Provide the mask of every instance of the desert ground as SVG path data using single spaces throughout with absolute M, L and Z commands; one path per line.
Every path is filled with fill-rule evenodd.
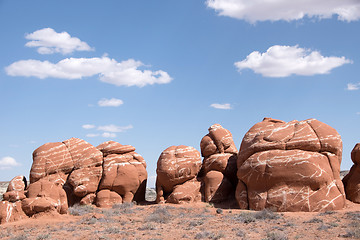
M 115 205 L 109 209 L 103 209 L 91 206 L 83 206 L 77 205 L 70 207 L 68 215 L 50 214 L 43 214 L 19 221 L 0 225 L 0 239 L 22 240 L 31 239 L 115 239 L 270 239 L 276 240 L 289 239 L 360 239 L 360 205 L 347 201 L 347 207 L 342 210 L 317 213 L 291 212 L 276 213 L 266 210 L 257 212 L 253 211 L 236 209 L 234 202 L 220 205 L 206 203 L 184 204 L 177 205 L 173 204 L 165 204 L 159 205 L 154 203 L 155 193 L 154 189 L 148 189 L 146 196 L 148 202 L 141 204 L 129 204 Z M 1 184 L 6 187 L 6 182 Z

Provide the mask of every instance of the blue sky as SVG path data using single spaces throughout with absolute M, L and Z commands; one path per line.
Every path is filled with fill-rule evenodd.
M 211 124 L 218 123 L 232 132 L 237 148 L 250 127 L 265 117 L 270 117 L 286 121 L 315 118 L 332 126 L 341 134 L 344 144 L 342 169 L 349 169 L 352 164 L 349 153 L 360 138 L 360 108 L 359 104 L 360 72 L 360 3 L 356 0 L 331 1 L 320 0 L 315 4 L 311 1 L 276 1 L 214 0 L 150 1 L 146 0 L 68 1 L 36 1 L 0 0 L 0 53 L 0 108 L 2 113 L 0 120 L 0 181 L 7 181 L 17 175 L 29 175 L 33 150 L 47 142 L 61 141 L 73 137 L 82 138 L 95 146 L 107 140 L 113 140 L 136 147 L 136 151 L 144 157 L 148 165 L 149 187 L 154 184 L 157 159 L 162 151 L 172 145 L 188 145 L 199 149 L 200 141 Z

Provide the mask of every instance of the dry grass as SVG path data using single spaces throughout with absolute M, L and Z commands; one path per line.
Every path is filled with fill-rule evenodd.
M 335 211 L 320 213 L 277 213 L 266 210 L 258 212 L 254 211 L 234 209 L 219 209 L 205 203 L 177 205 L 137 205 L 130 203 L 121 205 L 116 205 L 112 208 L 102 209 L 94 207 L 75 205 L 69 209 L 70 215 L 63 215 L 57 220 L 52 217 L 45 217 L 35 218 L 20 222 L 0 225 L 0 239 L 35 240 L 55 239 L 64 240 L 73 239 L 77 240 L 84 239 L 155 239 L 249 239 L 272 240 L 303 239 L 360 239 L 360 211 L 351 211 L 345 212 Z

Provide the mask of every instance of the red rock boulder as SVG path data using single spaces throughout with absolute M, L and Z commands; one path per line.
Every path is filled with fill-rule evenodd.
M 200 182 L 196 181 L 197 174 L 199 173 L 201 166 L 201 160 L 200 153 L 195 148 L 187 146 L 182 145 L 178 146 L 172 146 L 164 150 L 159 157 L 157 164 L 157 171 L 156 187 L 157 197 L 156 202 L 160 203 L 167 202 L 176 203 L 196 201 L 201 200 L 200 186 Z M 192 181 L 188 183 L 191 179 Z
M 27 216 L 22 209 L 21 201 L 12 202 L 6 201 L 1 201 L 0 204 L 0 224 L 6 223 L 9 222 L 17 221 L 22 219 L 27 218 Z
M 354 147 L 351 153 L 351 158 L 353 162 L 354 163 L 349 172 L 343 179 L 344 186 L 345 188 L 346 198 L 353 202 L 358 203 L 360 203 L 360 143 L 357 143 Z
M 57 212 L 61 214 L 66 214 L 68 209 L 67 197 L 65 192 L 61 185 L 51 182 L 46 179 L 42 179 L 38 181 L 29 185 L 26 199 L 22 200 L 22 208 L 25 213 L 29 216 L 31 216 L 37 213 L 44 212 Z
M 12 202 L 20 201 L 26 198 L 24 190 L 25 191 L 27 187 L 27 181 L 25 177 L 26 176 L 17 176 L 10 181 L 6 192 L 3 196 L 3 200 L 7 201 Z
M 219 202 L 226 201 L 230 199 L 234 199 L 234 194 L 237 183 L 237 176 L 236 178 L 237 168 L 236 164 L 237 158 L 237 149 L 234 143 L 231 132 L 224 128 L 219 124 L 214 124 L 208 129 L 210 133 L 203 137 L 200 143 L 201 153 L 204 158 L 202 165 L 202 169 L 201 173 L 204 185 L 204 198 L 206 202 Z
M 63 142 L 47 143 L 36 149 L 33 153 L 33 162 L 30 174 L 30 185 L 41 179 L 45 179 L 61 186 L 66 190 L 68 199 L 71 204 L 75 203 L 88 195 L 96 192 L 102 175 L 102 168 L 103 156 L 102 152 L 84 140 L 76 138 L 71 138 Z
M 129 145 L 122 145 L 119 143 L 113 141 L 109 141 L 102 144 L 97 147 L 104 155 L 103 166 L 103 175 L 99 187 L 97 206 L 109 206 L 115 201 L 116 203 L 120 202 L 130 202 L 135 201 L 140 202 L 145 200 L 145 196 L 147 177 L 146 164 L 144 158 L 135 152 L 135 148 Z M 116 193 L 118 196 L 107 191 L 101 191 L 103 190 L 109 190 Z
M 269 118 L 265 118 L 262 122 L 255 124 L 245 135 L 241 144 L 237 162 L 238 170 L 237 175 L 239 180 L 236 191 L 236 198 L 241 209 L 261 210 L 267 208 L 277 211 L 321 211 L 341 209 L 345 206 L 345 197 L 344 188 L 340 178 L 340 166 L 342 154 L 342 139 L 335 129 L 315 119 L 286 122 Z

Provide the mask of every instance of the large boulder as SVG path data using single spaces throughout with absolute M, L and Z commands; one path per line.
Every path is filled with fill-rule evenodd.
M 192 147 L 181 145 L 179 146 L 172 146 L 164 150 L 159 157 L 157 164 L 157 174 L 156 185 L 157 197 L 156 202 L 161 203 L 165 202 L 171 193 L 172 197 L 167 202 L 179 203 L 187 201 L 194 201 L 200 200 L 198 196 L 200 195 L 200 183 L 186 184 L 187 181 L 195 179 L 201 168 L 201 159 L 199 151 Z M 181 194 L 172 194 L 176 187 L 178 193 L 180 189 L 188 189 Z M 178 185 L 182 185 L 187 184 L 182 187 Z M 191 190 L 188 188 L 192 185 Z
M 25 176 L 16 176 L 10 181 L 6 192 L 3 196 L 3 201 L 0 202 L 0 224 L 8 222 L 16 221 L 27 217 L 23 210 L 22 211 L 22 206 L 21 201 L 26 198 L 25 193 L 27 186 L 27 181 Z
M 0 204 L 0 224 L 6 223 L 9 222 L 17 221 L 22 219 L 27 218 L 27 216 L 22 209 L 21 201 L 12 202 L 6 201 L 1 201 Z
M 41 179 L 45 179 L 61 186 L 66 190 L 68 199 L 70 204 L 73 204 L 83 198 L 87 198 L 87 194 L 92 194 L 96 192 L 102 175 L 102 170 L 103 156 L 102 152 L 84 140 L 76 138 L 72 138 L 61 142 L 47 143 L 36 149 L 33 153 L 33 163 L 30 172 L 30 185 Z
M 104 154 L 103 167 L 103 175 L 99 187 L 99 189 L 97 205 L 100 206 L 109 206 L 113 203 L 117 202 L 130 202 L 135 201 L 140 202 L 145 200 L 145 196 L 147 177 L 146 164 L 144 159 L 142 156 L 135 152 L 135 148 L 129 145 L 122 145 L 119 143 L 113 141 L 109 141 L 99 145 L 97 148 Z M 118 194 L 117 195 L 108 193 L 108 191 L 101 191 L 104 190 L 109 190 Z M 112 200 L 104 200 L 107 199 L 115 199 L 115 202 Z
M 67 199 L 66 194 L 63 188 L 59 185 L 49 181 L 46 179 L 42 179 L 38 181 L 29 185 L 26 199 L 22 200 L 22 208 L 25 213 L 29 216 L 31 216 L 37 213 L 44 212 L 57 212 L 61 214 L 67 213 L 68 207 Z
M 219 124 L 214 124 L 208 129 L 209 133 L 203 137 L 200 143 L 201 153 L 204 158 L 202 165 L 201 173 L 204 185 L 204 200 L 207 202 L 219 202 L 226 201 L 230 199 L 234 199 L 234 194 L 237 183 L 237 176 L 236 178 L 237 168 L 236 164 L 237 158 L 237 149 L 234 143 L 231 132 L 224 128 Z
M 238 170 L 237 175 L 239 180 L 236 191 L 236 198 L 241 209 L 261 210 L 267 208 L 277 211 L 322 211 L 340 209 L 344 208 L 345 202 L 344 187 L 340 178 L 340 166 L 342 154 L 342 139 L 335 129 L 315 119 L 286 122 L 269 118 L 265 118 L 262 122 L 255 124 L 245 135 L 241 144 L 237 162 Z
M 3 200 L 7 201 L 12 202 L 20 201 L 26 198 L 25 193 L 25 191 L 27 187 L 27 181 L 25 177 L 26 176 L 16 176 L 10 181 L 6 192 L 3 196 Z
M 360 143 L 357 143 L 354 147 L 351 153 L 351 158 L 353 162 L 354 163 L 349 172 L 343 179 L 343 181 L 345 188 L 346 198 L 353 202 L 358 203 L 360 203 Z

